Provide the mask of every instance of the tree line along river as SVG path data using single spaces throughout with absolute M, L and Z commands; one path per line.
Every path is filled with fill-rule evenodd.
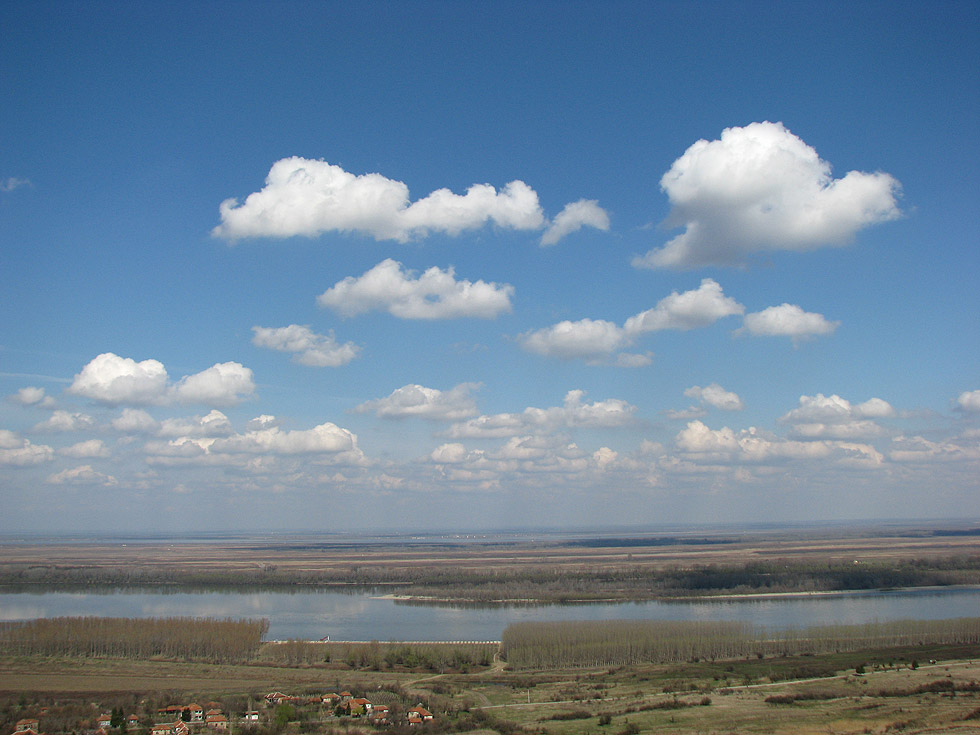
M 929 620 L 980 615 L 980 587 L 957 587 L 785 596 L 605 603 L 483 606 L 406 603 L 387 596 L 383 590 L 351 592 L 307 590 L 295 592 L 271 591 L 188 591 L 131 590 L 16 592 L 0 592 L 0 622 L 64 616 L 264 618 L 269 621 L 268 640 L 290 639 L 348 641 L 498 641 L 509 624 L 528 621 L 643 620 L 742 621 L 774 629 L 912 619 Z

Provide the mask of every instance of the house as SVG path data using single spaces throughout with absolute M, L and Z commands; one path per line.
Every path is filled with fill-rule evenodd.
M 420 724 L 433 719 L 433 715 L 419 703 L 416 707 L 409 709 L 407 713 L 409 724 Z
M 164 723 L 153 725 L 151 729 L 151 735 L 189 735 L 190 729 L 188 725 L 180 719 L 173 722 Z
M 387 705 L 373 705 L 370 719 L 373 724 L 387 724 L 388 720 L 389 708 Z
M 224 714 L 220 708 L 211 708 L 206 711 L 205 715 L 205 719 L 210 716 Z
M 320 702 L 321 700 L 321 704 L 332 705 L 340 700 L 340 695 L 331 692 L 321 695 Z
M 206 726 L 216 731 L 227 731 L 229 726 L 228 718 L 222 714 L 214 714 L 206 716 Z
M 247 721 L 259 721 L 259 711 L 250 710 L 245 713 L 244 719 Z
M 350 701 L 355 705 L 361 707 L 366 714 L 370 714 L 372 710 L 372 703 L 368 699 L 364 698 L 355 698 Z
M 132 714 L 127 717 L 126 721 L 127 729 L 130 729 L 138 727 L 140 723 L 139 717 L 135 714 Z
M 97 719 L 96 724 L 97 728 L 103 729 L 107 730 L 111 728 L 112 714 L 101 714 Z
M 22 719 L 16 722 L 15 728 L 15 732 L 25 732 L 29 730 L 36 733 L 39 729 L 39 722 L 37 719 L 25 718 L 27 719 Z
M 204 721 L 204 708 L 194 702 L 185 707 L 190 711 L 190 722 L 200 722 Z
M 370 701 L 363 699 L 357 700 L 352 698 L 344 701 L 337 707 L 340 713 L 350 717 L 359 717 L 369 712 Z
M 268 694 L 264 697 L 268 704 L 278 705 L 291 700 L 290 696 L 277 691 Z

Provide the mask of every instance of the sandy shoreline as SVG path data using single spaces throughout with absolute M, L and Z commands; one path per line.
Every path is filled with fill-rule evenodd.
M 951 585 L 884 589 L 826 590 L 720 594 L 716 595 L 688 595 L 637 599 L 617 598 L 604 598 L 558 601 L 534 598 L 487 600 L 408 595 L 392 593 L 372 596 L 376 599 L 386 599 L 394 601 L 443 604 L 529 605 L 548 605 L 630 603 L 662 601 L 666 602 L 679 601 L 687 602 L 698 601 L 752 600 L 781 599 L 877 595 L 885 592 L 940 591 L 980 589 L 980 585 Z

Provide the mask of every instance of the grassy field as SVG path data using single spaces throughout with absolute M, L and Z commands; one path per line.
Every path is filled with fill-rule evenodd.
M 500 662 L 465 673 L 409 670 L 378 671 L 356 670 L 339 663 L 292 667 L 257 664 L 230 666 L 175 662 L 108 659 L 0 658 L 0 706 L 29 713 L 31 704 L 72 699 L 93 703 L 124 695 L 134 702 L 147 693 L 170 693 L 176 701 L 245 695 L 257 698 L 273 690 L 298 693 L 323 692 L 344 688 L 366 692 L 392 690 L 405 692 L 406 701 L 423 701 L 438 716 L 430 731 L 495 732 L 504 735 L 634 735 L 638 733 L 887 733 L 980 733 L 980 646 L 933 646 L 808 656 L 609 668 L 510 671 Z M 353 720 L 303 724 L 305 732 L 373 731 Z

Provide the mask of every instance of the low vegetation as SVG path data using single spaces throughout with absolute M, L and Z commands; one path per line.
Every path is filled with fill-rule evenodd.
M 642 664 L 742 658 L 753 655 L 759 658 L 835 652 L 914 645 L 957 644 L 980 644 L 980 617 L 932 621 L 900 621 L 844 626 L 826 626 L 774 631 L 740 622 L 602 621 L 570 622 L 529 622 L 513 624 L 503 633 L 502 652 L 510 666 L 519 669 L 531 669 L 564 667 L 627 666 Z
M 269 623 L 264 620 L 241 620 L 181 618 L 144 618 L 62 617 L 0 623 L 0 653 L 8 655 L 34 655 L 80 657 L 176 658 L 220 662 L 243 662 L 256 656 Z
M 100 585 L 107 587 L 204 587 L 284 588 L 300 586 L 339 586 L 370 588 L 390 586 L 417 601 L 465 601 L 486 603 L 521 600 L 559 602 L 619 599 L 642 599 L 711 594 L 773 593 L 854 590 L 980 583 L 980 555 L 968 557 L 866 563 L 758 562 L 728 565 L 712 564 L 683 568 L 658 569 L 624 562 L 614 569 L 555 569 L 545 565 L 492 571 L 415 567 L 410 568 L 358 567 L 318 571 L 270 568 L 231 571 L 160 568 L 34 567 L 20 570 L 0 570 L 0 584 L 14 590 L 35 587 L 66 587 Z
M 216 704 L 233 720 L 232 731 L 244 735 L 370 735 L 383 729 L 392 735 L 458 733 L 480 735 L 637 735 L 641 733 L 854 733 L 971 731 L 980 711 L 980 644 L 910 645 L 838 653 L 734 658 L 708 661 L 585 668 L 510 669 L 498 665 L 464 672 L 394 667 L 390 669 L 355 668 L 337 659 L 293 666 L 255 662 L 231 665 L 136 659 L 0 656 L 0 732 L 11 732 L 19 719 L 37 718 L 49 734 L 92 732 L 99 713 L 138 715 L 139 724 L 110 728 L 110 735 L 147 735 L 152 722 L 163 721 L 162 706 L 195 701 L 208 708 Z M 375 721 L 366 713 L 345 713 L 321 695 L 346 691 L 388 708 L 387 724 Z M 433 720 L 410 728 L 405 722 L 410 709 L 420 703 L 435 716 Z M 289 692 L 289 703 L 266 702 L 267 692 Z M 246 722 L 241 719 L 248 710 L 258 710 L 258 720 Z M 212 732 L 203 725 L 192 726 L 193 735 Z

